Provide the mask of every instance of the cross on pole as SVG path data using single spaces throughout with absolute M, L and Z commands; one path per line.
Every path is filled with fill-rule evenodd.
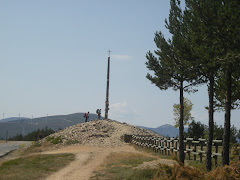
M 111 54 L 110 48 L 109 51 L 107 51 L 110 58 L 110 52 Z

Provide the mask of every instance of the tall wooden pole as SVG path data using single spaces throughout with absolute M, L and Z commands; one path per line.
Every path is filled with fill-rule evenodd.
M 109 105 L 109 84 L 110 70 L 110 52 L 111 52 L 109 49 L 108 53 L 109 51 L 108 61 L 107 76 L 107 80 L 106 95 L 105 110 L 105 119 L 108 119 L 108 115 Z

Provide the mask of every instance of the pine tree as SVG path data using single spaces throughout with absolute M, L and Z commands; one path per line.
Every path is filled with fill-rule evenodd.
M 232 92 L 233 76 L 235 81 L 239 81 L 239 69 L 235 70 L 239 67 L 239 35 L 240 31 L 239 24 L 240 26 L 239 17 L 240 16 L 239 7 L 240 1 L 234 0 L 224 0 L 216 1 L 212 0 L 208 1 L 200 0 L 186 0 L 186 3 L 190 27 L 190 35 L 196 44 L 193 45 L 195 54 L 198 54 L 200 58 L 199 62 L 202 66 L 201 70 L 208 80 L 209 94 L 209 128 L 207 152 L 206 169 L 211 171 L 211 151 L 213 132 L 214 91 L 212 90 L 216 89 L 219 82 L 225 82 L 224 88 L 224 93 L 219 94 L 219 91 L 214 92 L 216 101 L 221 96 L 225 95 L 225 118 L 223 152 L 223 165 L 229 164 L 229 150 L 230 128 L 230 117 L 231 105 L 233 104 L 232 95 L 236 96 L 240 93 L 236 91 Z M 215 82 L 217 79 L 217 85 Z
M 231 114 L 232 104 L 236 101 L 235 97 L 239 92 L 234 91 L 233 84 L 240 84 L 240 78 L 239 74 L 240 68 L 240 25 L 240 0 L 221 0 L 221 2 L 216 21 L 218 31 L 216 31 L 215 38 L 218 45 L 218 55 L 219 53 L 218 59 L 221 63 L 221 70 L 224 75 L 225 82 L 225 114 L 224 129 L 223 144 L 223 148 L 222 165 L 229 164 L 230 132 L 231 123 L 230 122 L 231 118 Z M 237 99 L 240 99 L 239 95 Z
M 215 31 L 214 22 L 216 18 L 218 9 L 217 1 L 208 1 L 190 0 L 186 0 L 187 13 L 186 14 L 188 21 L 190 34 L 194 52 L 198 59 L 197 63 L 199 64 L 200 74 L 203 75 L 208 83 L 209 107 L 208 105 L 209 122 L 207 146 L 206 164 L 206 168 L 209 172 L 211 169 L 211 160 L 212 146 L 214 127 L 214 92 L 215 80 L 220 67 L 220 63 L 216 60 L 217 54 L 216 55 L 217 48 L 215 44 L 214 35 Z
M 183 139 L 184 141 L 183 132 L 184 129 L 183 124 L 184 100 L 183 96 L 183 92 L 195 92 L 195 89 L 192 89 L 192 87 L 200 82 L 196 74 L 197 70 L 195 68 L 194 70 L 193 61 L 194 58 L 191 52 L 191 47 L 189 44 L 188 28 L 184 22 L 184 18 L 183 13 L 181 9 L 179 0 L 171 0 L 170 3 L 171 7 L 169 16 L 168 21 L 166 19 L 166 27 L 172 35 L 171 39 L 166 40 L 161 32 L 156 32 L 154 40 L 158 49 L 154 52 L 159 58 L 155 57 L 153 53 L 149 52 L 147 53 L 146 57 L 148 61 L 146 63 L 148 69 L 154 72 L 154 75 L 147 73 L 147 78 L 154 84 L 162 90 L 166 90 L 173 87 L 173 90 L 180 92 L 180 107 L 179 130 L 179 160 L 184 164 L 184 148 Z

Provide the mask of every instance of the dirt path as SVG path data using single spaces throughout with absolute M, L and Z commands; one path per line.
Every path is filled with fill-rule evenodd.
M 145 152 L 140 152 L 135 149 L 131 146 L 115 147 L 116 148 L 104 147 L 100 147 L 80 146 L 70 146 L 52 151 L 44 152 L 44 154 L 68 153 L 72 153 L 76 155 L 76 160 L 69 164 L 69 165 L 58 172 L 53 174 L 49 176 L 46 180 L 86 180 L 90 179 L 90 177 L 94 175 L 93 172 L 103 163 L 105 158 L 112 152 L 128 152 L 146 154 L 150 155 L 149 154 Z M 174 163 L 170 161 L 169 161 L 166 162 L 172 164 Z M 157 160 L 158 164 L 161 161 Z M 162 160 L 165 161 L 167 160 Z

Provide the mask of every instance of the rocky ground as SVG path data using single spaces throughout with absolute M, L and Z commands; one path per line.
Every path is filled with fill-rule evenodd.
M 60 136 L 62 140 L 62 144 L 65 144 L 69 142 L 74 142 L 77 144 L 94 146 L 107 147 L 121 146 L 125 145 L 124 140 L 123 142 L 123 137 L 125 134 L 130 135 L 143 135 L 160 136 L 148 130 L 147 130 L 130 125 L 126 123 L 121 123 L 116 121 L 110 120 L 94 120 L 85 123 L 81 123 L 67 128 L 54 134 L 50 135 L 51 136 L 55 138 Z

